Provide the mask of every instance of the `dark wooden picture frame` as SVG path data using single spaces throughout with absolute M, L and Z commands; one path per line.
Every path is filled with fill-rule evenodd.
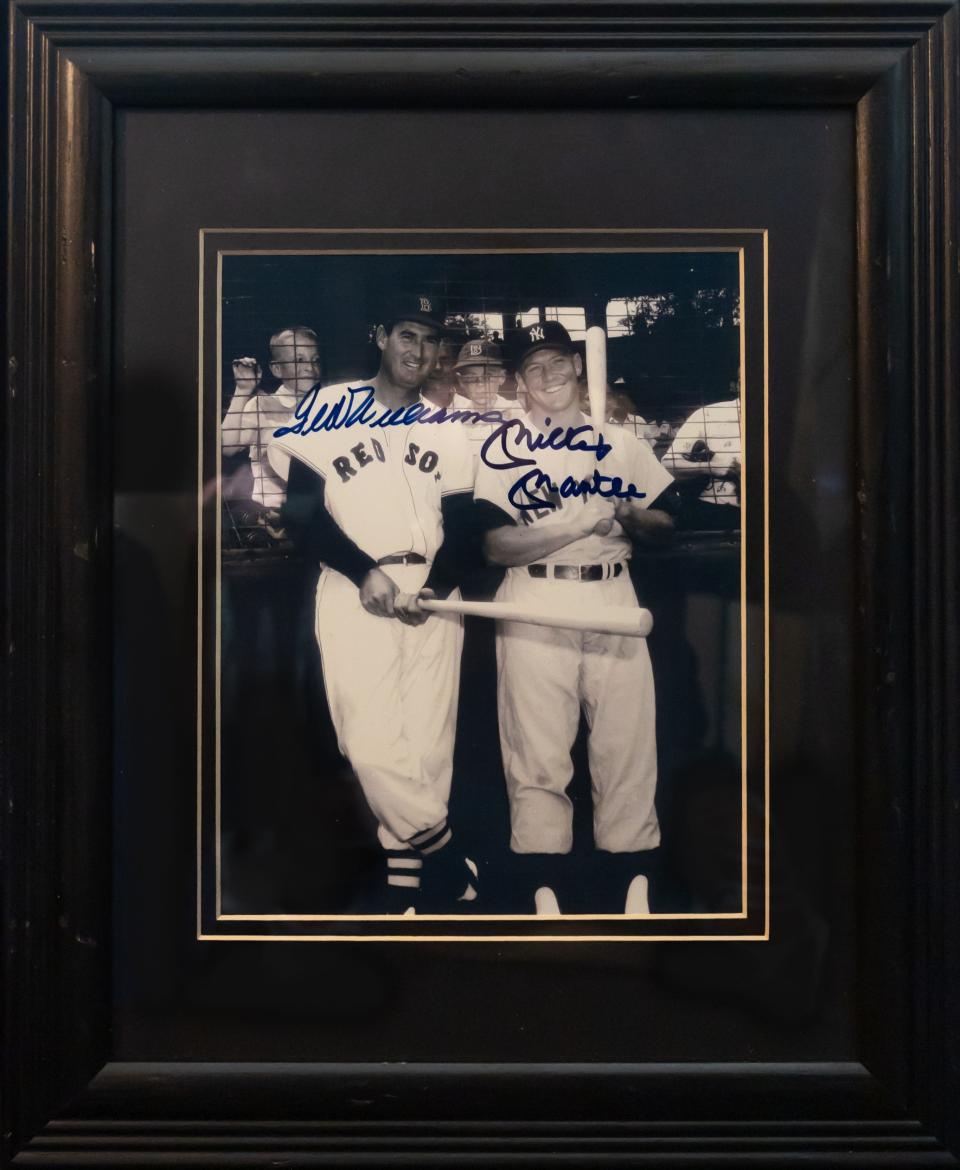
M 9 6 L 10 138 L 6 239 L 7 347 L 7 688 L 3 816 L 4 940 L 4 1165 L 472 1165 L 612 1164 L 885 1166 L 953 1165 L 960 1150 L 960 1008 L 957 550 L 958 490 L 958 4 L 923 0 L 861 3 L 473 3 L 261 3 L 16 0 Z M 830 1064 L 124 1064 L 111 1060 L 111 596 L 109 415 L 112 124 L 124 107 L 375 106 L 400 95 L 412 107 L 776 108 L 830 106 L 855 110 L 857 170 L 857 682 L 858 912 L 865 929 L 858 948 L 859 1062 Z

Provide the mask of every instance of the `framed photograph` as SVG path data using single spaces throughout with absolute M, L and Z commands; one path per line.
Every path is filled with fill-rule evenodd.
M 3 820 L 5 1001 L 3 1165 L 552 1165 L 955 1165 L 960 1151 L 956 623 L 958 286 L 957 3 L 564 5 L 257 4 L 11 3 L 7 228 L 8 654 Z

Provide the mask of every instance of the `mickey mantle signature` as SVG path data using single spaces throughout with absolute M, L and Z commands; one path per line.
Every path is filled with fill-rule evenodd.
M 604 498 L 641 499 L 647 494 L 638 490 L 632 483 L 624 485 L 621 477 L 604 475 L 596 468 L 590 479 L 580 480 L 568 475 L 558 484 L 538 468 L 534 458 L 528 458 L 508 449 L 508 438 L 512 431 L 515 447 L 525 446 L 529 451 L 550 449 L 594 452 L 599 463 L 613 450 L 600 433 L 595 443 L 579 436 L 592 436 L 592 427 L 585 425 L 574 427 L 555 427 L 545 434 L 532 431 L 518 418 L 503 422 L 494 429 L 481 448 L 481 457 L 486 465 L 495 470 L 509 470 L 530 466 L 512 485 L 508 493 L 508 501 L 520 511 L 558 508 L 556 497 L 563 499 L 598 495 Z M 551 425 L 548 417 L 545 425 Z

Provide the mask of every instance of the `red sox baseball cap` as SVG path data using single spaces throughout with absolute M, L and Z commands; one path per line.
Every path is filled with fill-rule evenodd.
M 468 340 L 460 349 L 454 369 L 458 370 L 475 365 L 505 365 L 501 346 L 491 341 L 483 339 Z
M 515 368 L 519 368 L 527 356 L 537 350 L 545 348 L 553 348 L 575 353 L 575 348 L 568 332 L 561 323 L 554 321 L 540 322 L 512 330 L 508 335 L 508 345 Z
M 387 295 L 383 305 L 383 324 L 388 327 L 401 320 L 418 322 L 444 330 L 446 310 L 444 300 L 432 291 L 412 291 L 398 290 Z

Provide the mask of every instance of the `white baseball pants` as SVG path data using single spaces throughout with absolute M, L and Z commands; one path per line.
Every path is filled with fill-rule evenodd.
M 654 685 L 646 639 L 499 621 L 497 638 L 499 730 L 511 813 L 511 850 L 520 853 L 568 853 L 573 846 L 573 806 L 566 792 L 573 775 L 572 753 L 582 705 L 589 727 L 588 754 L 593 797 L 595 846 L 611 852 L 647 850 L 659 845 L 660 834 L 654 803 L 657 776 Z M 496 597 L 501 600 L 544 605 L 554 601 L 576 606 L 588 614 L 592 605 L 638 606 L 629 575 L 589 582 L 531 578 L 525 568 L 509 569 Z
M 458 615 L 432 614 L 422 626 L 412 628 L 395 619 L 370 615 L 361 607 L 358 588 L 341 574 L 325 568 L 317 586 L 316 627 L 328 703 L 340 748 L 354 769 L 370 807 L 380 824 L 378 838 L 385 849 L 404 849 L 409 838 L 445 820 L 450 793 L 462 643 L 462 622 Z M 415 592 L 426 581 L 427 565 L 390 565 L 383 569 L 403 592 Z

